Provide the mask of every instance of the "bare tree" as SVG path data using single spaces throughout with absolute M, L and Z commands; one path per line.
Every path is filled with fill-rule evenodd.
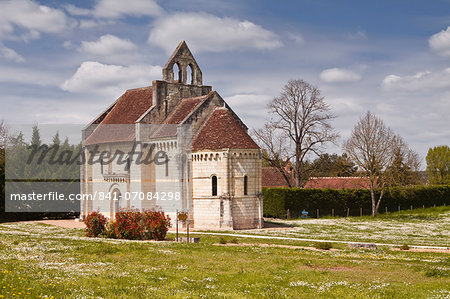
M 268 107 L 270 111 L 271 119 L 263 130 L 268 131 L 278 131 L 290 146 L 290 156 L 294 158 L 295 185 L 300 188 L 305 184 L 308 178 L 306 166 L 306 161 L 307 155 L 312 153 L 320 155 L 322 146 L 328 142 L 333 142 L 340 136 L 334 131 L 330 121 L 336 117 L 330 113 L 330 107 L 324 100 L 319 89 L 302 80 L 290 80 L 283 88 L 279 97 L 274 98 Z
M 8 131 L 6 126 L 3 119 L 2 121 L 1 119 L 0 124 L 0 148 L 4 149 L 6 147 L 8 139 Z
M 394 162 L 397 158 L 401 157 L 403 164 L 407 165 L 411 169 L 417 170 L 420 166 L 418 155 L 408 147 L 405 141 L 399 136 L 394 134 L 392 130 L 386 126 L 382 120 L 369 112 L 367 112 L 359 121 L 355 126 L 349 139 L 344 142 L 344 149 L 352 161 L 359 167 L 362 176 L 368 178 L 369 184 L 368 188 L 371 194 L 372 208 L 372 216 L 376 216 L 378 212 L 381 201 L 385 193 L 387 187 L 394 185 L 399 184 L 399 177 L 393 169 Z
M 292 187 L 292 182 L 290 174 L 286 171 L 285 166 L 283 159 L 284 156 L 288 156 L 287 145 L 286 138 L 277 130 L 273 128 L 268 124 L 265 124 L 264 128 L 255 130 L 253 131 L 253 135 L 258 143 L 265 152 L 263 155 L 263 159 L 272 167 L 278 170 L 282 175 L 286 183 L 290 187 Z

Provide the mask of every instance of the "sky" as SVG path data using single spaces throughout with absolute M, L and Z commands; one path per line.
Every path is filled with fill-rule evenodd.
M 54 1 L 0 0 L 0 118 L 8 124 L 87 124 L 127 89 L 151 85 L 152 81 L 162 79 L 161 69 L 179 42 L 185 39 L 203 72 L 203 84 L 212 86 L 250 128 L 261 128 L 268 117 L 267 105 L 290 79 L 303 79 L 319 88 L 336 117 L 332 123 L 341 136 L 335 145 L 329 145 L 324 151 L 340 153 L 343 141 L 348 138 L 359 118 L 369 110 L 378 116 L 424 158 L 429 148 L 450 143 L 450 0 L 406 1 L 326 1 L 304 0 L 297 1 L 133 0 Z

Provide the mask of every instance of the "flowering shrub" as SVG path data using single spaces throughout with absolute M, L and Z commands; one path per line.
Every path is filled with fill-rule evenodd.
M 137 210 L 128 210 L 124 211 L 116 212 L 115 217 L 114 227 L 115 233 L 115 237 L 121 239 L 139 240 L 143 238 L 143 234 L 144 230 L 142 224 L 142 213 Z
M 165 215 L 165 213 L 161 211 L 144 211 L 142 219 L 143 221 L 144 234 L 144 238 L 147 239 L 164 240 L 166 236 L 168 230 L 171 225 L 170 221 L 170 217 Z
M 107 223 L 106 217 L 101 230 L 96 236 L 101 234 L 103 237 L 112 238 L 138 240 L 148 240 L 152 239 L 159 240 L 164 240 L 168 230 L 171 225 L 170 221 L 170 217 L 161 211 L 145 211 L 141 212 L 138 210 L 125 210 L 115 213 L 115 220 L 114 220 Z
M 107 219 L 104 215 L 98 212 L 92 212 L 87 215 L 87 216 L 85 220 L 86 229 L 85 229 L 87 238 L 88 237 L 97 237 L 102 234 L 105 230 L 105 226 L 108 220 Z

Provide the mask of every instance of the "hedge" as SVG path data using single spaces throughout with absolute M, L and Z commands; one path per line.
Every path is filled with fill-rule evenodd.
M 264 202 L 264 217 L 271 217 L 286 218 L 288 209 L 291 217 L 299 217 L 304 209 L 308 212 L 310 217 L 317 217 L 317 209 L 320 215 L 331 215 L 333 208 L 335 216 L 346 216 L 349 211 L 349 215 L 356 216 L 360 215 L 361 209 L 364 215 L 371 215 L 371 202 L 369 190 L 363 189 L 312 189 L 290 188 L 263 188 Z M 390 188 L 385 194 L 380 205 L 380 212 L 384 212 L 386 209 L 391 212 L 401 209 L 419 208 L 446 205 L 450 204 L 450 186 L 415 186 L 411 187 L 398 187 Z

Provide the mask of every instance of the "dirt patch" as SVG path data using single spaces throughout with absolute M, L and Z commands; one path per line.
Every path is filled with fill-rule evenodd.
M 80 222 L 73 220 L 75 219 L 65 219 L 63 220 L 42 220 L 30 221 L 30 222 L 47 224 L 52 225 L 58 226 L 64 228 L 71 229 L 75 228 L 79 229 L 83 229 L 86 227 L 85 226 L 84 222 L 78 221 Z
M 318 249 L 314 247 L 298 246 L 290 245 L 274 244 L 254 243 L 230 243 L 224 244 L 216 243 L 212 245 L 219 246 L 229 246 L 250 247 L 271 247 L 280 248 L 297 249 L 301 249 L 317 251 L 326 251 L 324 250 Z M 337 249 L 332 248 L 327 251 L 339 251 L 341 250 Z

